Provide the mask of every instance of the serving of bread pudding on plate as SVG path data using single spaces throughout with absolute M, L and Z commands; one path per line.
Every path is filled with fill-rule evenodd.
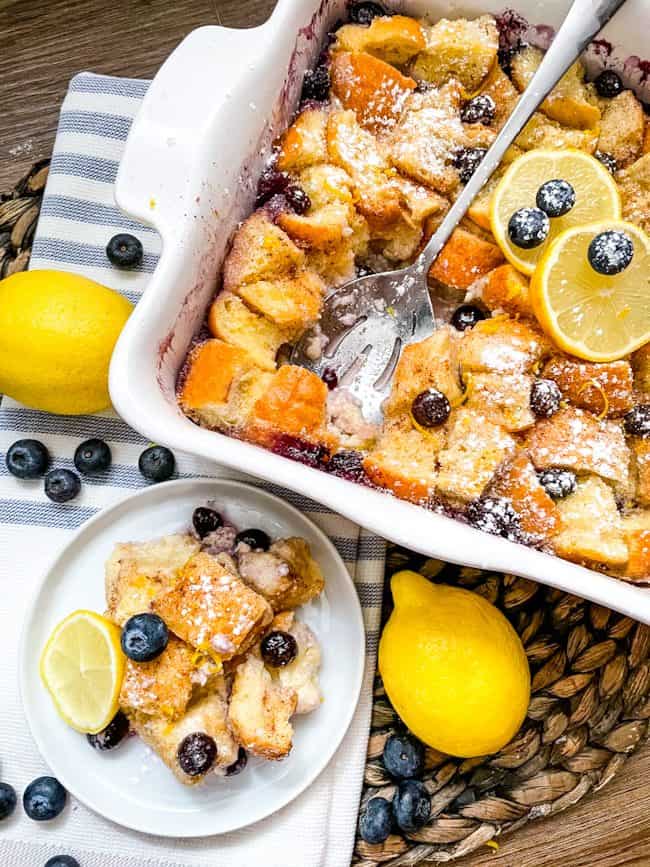
M 414 260 L 472 174 L 542 61 L 543 51 L 514 13 L 431 23 L 362 4 L 371 11 L 338 27 L 304 82 L 301 103 L 292 124 L 277 140 L 272 161 L 259 180 L 257 209 L 236 229 L 207 318 L 207 327 L 193 343 L 178 379 L 178 401 L 183 412 L 199 425 L 241 438 L 303 463 L 454 517 L 478 528 L 632 582 L 650 582 L 650 258 L 650 121 L 639 98 L 609 69 L 590 81 L 581 62 L 575 64 L 542 104 L 454 232 L 427 275 L 431 292 L 449 301 L 449 320 L 426 339 L 403 347 L 379 424 L 369 422 L 337 376 L 290 364 L 290 347 L 310 332 L 316 358 L 324 348 L 317 321 L 326 295 L 361 274 L 396 269 Z M 254 677 L 260 660 L 253 654 L 241 671 L 242 682 Z M 245 579 L 246 561 L 240 558 L 238 578 L 271 601 L 262 588 Z M 202 628 L 178 636 L 195 647 Z M 174 605 L 185 604 L 182 587 L 173 588 Z M 262 610 L 250 612 L 253 624 L 265 620 Z M 153 605 L 166 611 L 164 591 Z M 247 650 L 244 633 L 232 644 Z

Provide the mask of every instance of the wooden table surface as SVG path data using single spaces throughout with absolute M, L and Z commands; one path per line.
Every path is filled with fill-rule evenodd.
M 35 160 L 49 155 L 56 127 L 59 106 L 71 75 L 81 70 L 137 77 L 151 77 L 167 54 L 189 30 L 202 24 L 217 23 L 229 26 L 251 26 L 263 22 L 274 5 L 274 0 L 114 0 L 0 0 L 2 47 L 0 54 L 0 92 L 2 97 L 0 133 L 0 191 L 10 188 Z M 650 745 L 632 757 L 610 785 L 568 812 L 548 820 L 530 824 L 510 838 L 501 839 L 498 853 L 486 849 L 457 863 L 467 867 L 630 867 L 650 866 L 650 823 L 645 815 L 650 801 Z

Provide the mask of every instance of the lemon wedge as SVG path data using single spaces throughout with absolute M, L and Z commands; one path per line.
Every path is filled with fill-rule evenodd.
M 617 185 L 609 171 L 596 159 L 585 152 L 571 149 L 556 150 L 539 149 L 529 151 L 514 161 L 507 169 L 493 193 L 490 209 L 491 230 L 503 253 L 513 266 L 525 274 L 530 275 L 534 272 L 537 263 L 557 236 L 570 228 L 600 220 L 618 220 L 621 216 L 621 202 Z M 542 184 L 552 179 L 563 179 L 571 184 L 576 194 L 575 204 L 569 212 L 561 217 L 551 219 L 549 236 L 543 244 L 532 249 L 522 249 L 511 242 L 508 233 L 508 224 L 514 212 L 525 207 L 535 207 L 537 192 Z
M 44 649 L 40 663 L 41 677 L 53 700 L 59 714 L 66 723 L 79 732 L 94 734 L 104 729 L 113 718 L 118 710 L 119 694 L 124 674 L 125 658 L 120 645 L 120 630 L 118 626 L 92 611 L 78 610 L 68 616 L 55 627 Z
M 638 226 L 622 221 L 600 221 L 564 231 L 548 248 L 536 269 L 530 285 L 530 296 L 534 313 L 544 329 L 560 348 L 582 359 L 597 362 L 613 361 L 624 357 L 650 340 L 650 239 Z M 632 242 L 634 252 L 631 263 L 617 275 L 609 276 L 598 273 L 588 261 L 588 247 L 597 235 L 609 230 L 624 232 Z

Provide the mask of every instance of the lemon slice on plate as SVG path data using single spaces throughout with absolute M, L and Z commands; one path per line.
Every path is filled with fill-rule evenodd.
M 539 149 L 530 151 L 515 160 L 505 172 L 493 194 L 490 211 L 491 230 L 503 253 L 513 266 L 525 274 L 532 274 L 539 260 L 557 236 L 572 227 L 607 219 L 618 220 L 621 216 L 621 202 L 617 185 L 609 171 L 595 158 L 584 152 L 572 149 L 554 150 Z M 574 190 L 576 198 L 574 206 L 564 216 L 550 219 L 550 233 L 544 243 L 531 249 L 522 249 L 511 242 L 508 233 L 508 224 L 513 214 L 521 208 L 536 206 L 537 191 L 546 181 L 560 178 L 570 183 Z
M 59 714 L 66 723 L 79 732 L 94 734 L 105 728 L 117 713 L 119 695 L 124 673 L 125 657 L 121 648 L 119 627 L 96 613 L 86 610 L 78 610 L 69 615 L 55 627 L 44 649 L 40 663 L 41 677 L 53 700 Z
M 622 221 L 603 221 L 569 229 L 554 240 L 537 266 L 530 285 L 530 295 L 534 313 L 542 326 L 560 348 L 580 358 L 597 362 L 605 362 L 619 359 L 650 341 L 650 239 L 638 226 Z M 630 263 L 620 273 L 609 276 L 596 271 L 589 262 L 588 251 L 591 243 L 598 235 L 611 230 L 624 233 L 632 243 L 633 253 Z

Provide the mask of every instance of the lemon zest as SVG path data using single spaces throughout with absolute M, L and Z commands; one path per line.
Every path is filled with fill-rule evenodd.
M 596 389 L 600 394 L 603 400 L 603 408 L 597 417 L 600 420 L 604 419 L 609 411 L 610 403 L 606 393 L 603 387 L 597 380 L 592 378 L 582 385 L 577 394 L 578 398 L 587 388 L 592 387 Z
M 498 843 L 497 842 L 493 840 L 488 840 L 485 845 L 493 850 L 494 854 L 498 854 L 497 853 L 500 847 Z

